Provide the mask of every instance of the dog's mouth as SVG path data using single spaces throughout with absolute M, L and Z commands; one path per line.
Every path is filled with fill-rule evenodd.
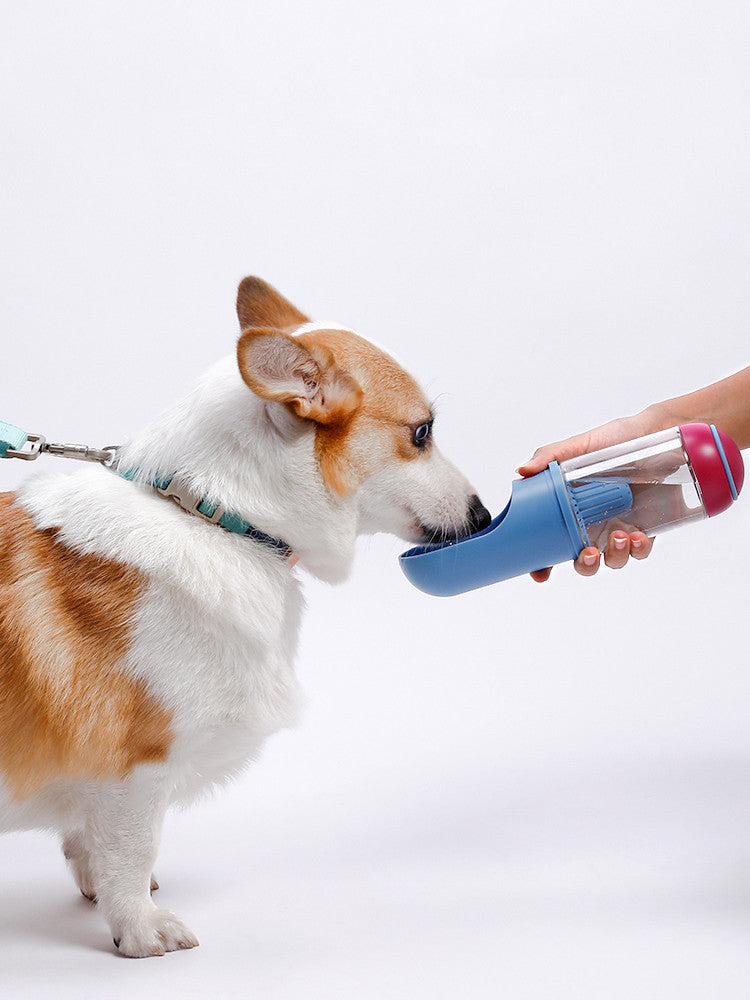
M 484 506 L 477 494 L 469 497 L 469 504 L 466 519 L 462 525 L 458 528 L 446 526 L 431 526 L 420 522 L 419 527 L 422 534 L 422 544 L 429 545 L 442 545 L 458 541 L 487 528 L 491 522 L 490 512 Z
M 455 530 L 450 528 L 442 527 L 431 527 L 420 523 L 419 528 L 421 534 L 420 543 L 427 545 L 436 545 L 445 544 L 457 541 L 471 533 L 468 529 Z

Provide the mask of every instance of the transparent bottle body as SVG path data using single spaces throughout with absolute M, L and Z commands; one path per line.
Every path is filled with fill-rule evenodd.
M 688 522 L 703 519 L 706 515 L 701 495 L 683 447 L 680 429 L 676 427 L 559 463 L 560 468 L 569 496 L 574 499 L 582 487 L 594 488 L 605 483 L 627 484 L 632 502 L 627 510 L 622 509 L 585 523 L 588 544 L 605 550 L 610 532 L 619 529 L 629 532 L 639 530 L 653 536 Z

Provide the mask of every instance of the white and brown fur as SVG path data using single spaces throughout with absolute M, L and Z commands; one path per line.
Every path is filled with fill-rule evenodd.
M 189 394 L 122 450 L 119 467 L 137 471 L 135 483 L 101 467 L 31 478 L 16 494 L 0 494 L 0 829 L 51 828 L 61 832 L 65 855 L 81 892 L 96 901 L 121 954 L 145 957 L 197 945 L 194 935 L 173 913 L 153 905 L 151 873 L 166 808 L 243 769 L 271 733 L 294 722 L 299 699 L 293 666 L 301 608 L 300 584 L 290 561 L 269 547 L 195 518 L 156 494 L 149 483 L 168 475 L 290 545 L 304 570 L 333 583 L 348 576 L 357 534 L 386 530 L 416 544 L 436 535 L 460 536 L 484 525 L 489 517 L 463 475 L 440 454 L 430 437 L 418 448 L 413 433 L 433 416 L 416 382 L 390 357 L 346 328 L 313 323 L 263 281 L 247 277 L 238 288 L 238 313 L 242 332 L 236 352 L 208 371 Z

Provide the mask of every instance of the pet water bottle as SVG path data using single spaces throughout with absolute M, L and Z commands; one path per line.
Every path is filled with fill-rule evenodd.
M 711 424 L 689 423 L 557 463 L 534 476 L 514 482 L 509 503 L 485 530 L 456 541 L 417 547 L 403 553 L 399 560 L 406 576 L 417 588 L 436 596 L 450 596 L 576 558 L 585 547 L 595 546 L 604 551 L 610 533 L 618 528 L 628 532 L 640 530 L 650 537 L 685 523 L 711 517 L 727 509 L 739 495 L 744 481 L 744 464 L 736 442 Z

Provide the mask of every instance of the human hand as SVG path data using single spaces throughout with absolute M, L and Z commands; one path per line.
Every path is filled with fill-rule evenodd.
M 517 469 L 518 473 L 525 478 L 541 472 L 554 460 L 560 462 L 648 434 L 658 429 L 654 420 L 647 411 L 628 417 L 616 419 L 584 433 L 538 448 L 529 460 Z
M 518 468 L 519 474 L 525 477 L 534 475 L 544 470 L 552 460 L 564 461 L 585 453 L 608 447 L 650 433 L 659 428 L 655 426 L 656 418 L 650 409 L 639 414 L 614 420 L 592 430 L 565 440 L 538 448 L 530 459 Z M 618 569 L 626 565 L 630 557 L 639 560 L 646 558 L 651 552 L 654 541 L 639 530 L 627 531 L 619 529 L 611 533 L 603 554 L 605 563 L 609 568 Z M 575 571 L 586 577 L 595 575 L 600 566 L 602 554 L 597 547 L 591 546 L 582 550 L 574 564 Z M 551 574 L 551 567 L 530 573 L 536 582 L 545 582 Z

